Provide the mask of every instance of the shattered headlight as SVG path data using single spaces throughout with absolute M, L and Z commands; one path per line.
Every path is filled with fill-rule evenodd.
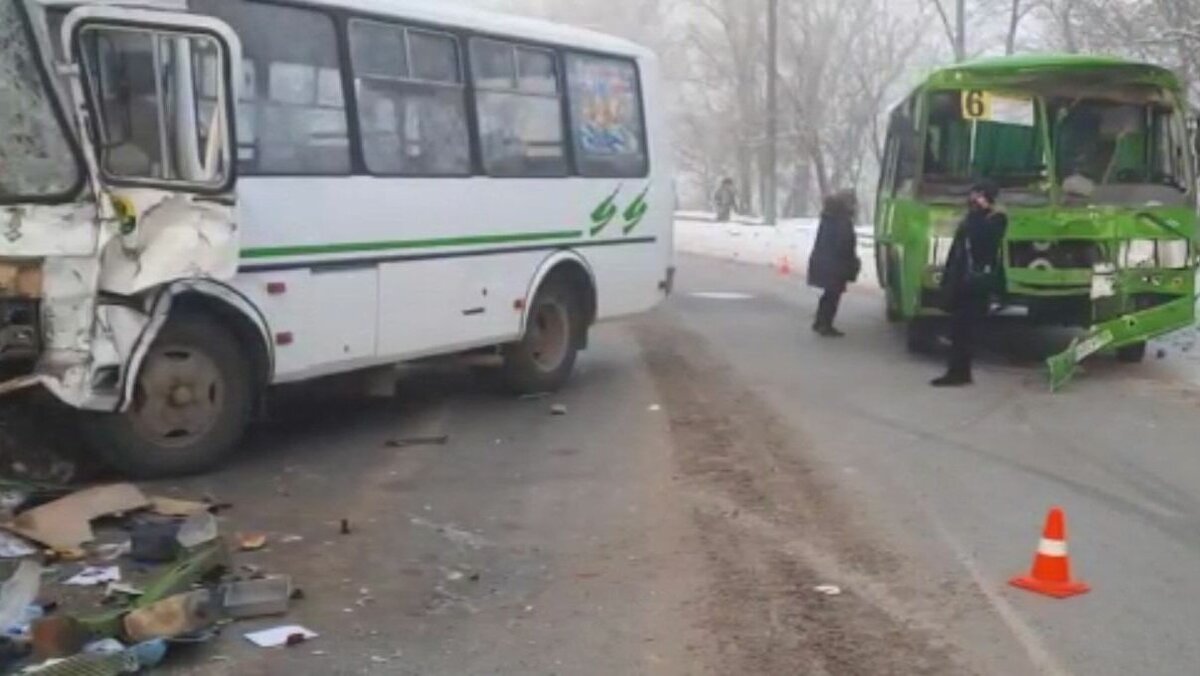
M 946 264 L 953 241 L 953 237 L 934 236 L 930 238 L 929 244 L 928 265 L 935 268 L 944 268 Z
M 1189 266 L 1189 250 L 1188 241 L 1180 239 L 1167 240 L 1136 239 L 1125 242 L 1121 245 L 1119 259 L 1123 267 L 1128 268 L 1182 269 Z

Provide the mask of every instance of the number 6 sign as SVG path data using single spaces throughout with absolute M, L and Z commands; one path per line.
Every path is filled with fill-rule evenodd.
M 987 120 L 991 119 L 992 97 L 989 92 L 978 90 L 964 90 L 962 93 L 962 100 L 961 105 L 963 118 L 967 120 Z

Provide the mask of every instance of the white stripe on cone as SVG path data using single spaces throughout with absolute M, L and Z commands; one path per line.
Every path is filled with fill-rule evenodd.
M 1045 556 L 1058 557 L 1063 557 L 1067 556 L 1067 544 L 1065 541 L 1042 538 L 1039 543 L 1038 548 L 1038 553 Z

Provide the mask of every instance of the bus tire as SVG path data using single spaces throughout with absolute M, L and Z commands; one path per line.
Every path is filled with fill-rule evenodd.
M 1120 348 L 1115 352 L 1119 362 L 1134 364 L 1143 362 L 1145 358 L 1147 349 L 1147 344 L 1145 341 L 1129 345 Z
M 518 394 L 531 394 L 556 391 L 566 383 L 572 373 L 580 345 L 579 336 L 583 335 L 582 324 L 586 321 L 578 293 L 562 276 L 552 276 L 539 290 L 529 308 L 526 330 L 521 340 L 506 346 L 503 351 L 504 360 L 503 377 L 508 388 Z
M 141 366 L 127 411 L 117 414 L 87 414 L 84 419 L 85 432 L 94 450 L 118 471 L 140 480 L 193 474 L 214 467 L 232 451 L 241 440 L 252 416 L 256 386 L 251 361 L 234 335 L 203 313 L 185 313 L 170 318 L 154 341 Z

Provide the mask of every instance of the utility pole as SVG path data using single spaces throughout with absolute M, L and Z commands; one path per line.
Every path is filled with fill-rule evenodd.
M 764 181 L 763 186 L 764 220 L 767 225 L 775 225 L 777 221 L 777 188 L 778 96 L 778 0 L 768 0 L 767 33 L 767 71 L 766 94 L 766 146 L 764 150 Z
M 965 0 L 957 0 L 956 7 L 956 33 L 955 37 L 956 41 L 955 46 L 956 60 L 961 62 L 966 60 L 966 21 Z

